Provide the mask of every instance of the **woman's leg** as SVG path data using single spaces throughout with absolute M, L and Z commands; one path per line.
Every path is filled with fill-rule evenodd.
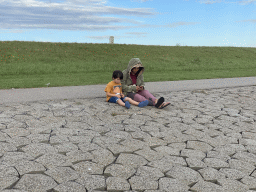
M 138 91 L 137 93 L 133 93 L 129 92 L 127 93 L 127 97 L 129 97 L 133 99 L 134 101 L 141 102 L 147 100 L 146 98 L 148 98 L 149 104 L 148 102 L 148 106 L 155 106 L 155 105 L 158 101 L 158 99 L 157 99 L 150 93 L 146 90 L 141 90 L 143 91 Z M 167 103 L 165 103 L 165 102 L 161 104 L 159 108 L 162 106 L 164 106 L 170 104 L 169 102 Z M 141 95 L 140 94 L 146 95 L 145 96 L 145 97 Z
M 148 90 L 141 90 L 137 92 L 138 93 L 134 95 L 134 100 L 139 102 L 140 101 L 137 100 L 141 100 L 140 103 L 141 101 L 148 100 L 149 100 L 149 104 L 147 105 L 152 106 L 154 106 L 156 104 L 157 100 Z M 145 99 L 143 100 L 141 99 Z

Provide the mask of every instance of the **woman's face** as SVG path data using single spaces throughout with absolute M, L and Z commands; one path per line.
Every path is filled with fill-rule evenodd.
M 135 75 L 139 69 L 139 67 L 134 67 L 132 70 L 132 71 Z

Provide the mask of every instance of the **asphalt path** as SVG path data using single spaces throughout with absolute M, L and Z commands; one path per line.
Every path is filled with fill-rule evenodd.
M 0 89 L 0 104 L 8 103 L 25 102 L 45 100 L 71 99 L 94 98 L 106 98 L 106 94 L 104 91 L 106 84 L 101 84 L 97 85 L 74 86 L 56 87 L 35 88 L 15 89 Z M 156 82 L 145 82 L 145 89 L 152 93 L 162 93 L 174 91 L 193 90 L 203 89 L 224 88 L 236 87 L 251 86 L 256 86 L 256 77 L 240 77 L 236 78 L 229 78 L 213 79 L 191 80 L 172 81 Z

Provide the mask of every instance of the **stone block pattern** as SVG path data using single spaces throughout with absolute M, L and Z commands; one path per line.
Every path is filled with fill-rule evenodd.
M 185 191 L 204 192 L 217 192 L 256 191 L 256 86 L 244 87 L 170 92 L 166 93 L 152 93 L 156 98 L 163 97 L 172 104 L 163 109 L 158 109 L 153 106 L 147 106 L 142 108 L 132 105 L 130 109 L 111 103 L 107 103 L 104 98 L 43 101 L 19 103 L 0 104 L 0 191 L 9 192 L 59 191 L 64 192 L 95 192 L 99 191 L 122 192 L 181 192 Z

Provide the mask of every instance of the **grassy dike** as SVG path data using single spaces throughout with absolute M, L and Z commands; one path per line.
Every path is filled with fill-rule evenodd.
M 0 89 L 47 87 L 46 83 L 50 83 L 49 87 L 74 86 L 82 85 L 105 84 L 112 80 L 112 74 L 114 70 L 125 70 L 131 58 L 140 58 L 145 68 L 144 78 L 144 82 L 168 81 L 206 79 L 220 78 L 247 77 L 256 75 L 256 48 L 232 47 L 200 47 L 178 46 L 153 46 L 137 45 L 115 44 L 97 44 L 75 43 L 60 43 L 38 42 L 12 41 L 0 41 Z

